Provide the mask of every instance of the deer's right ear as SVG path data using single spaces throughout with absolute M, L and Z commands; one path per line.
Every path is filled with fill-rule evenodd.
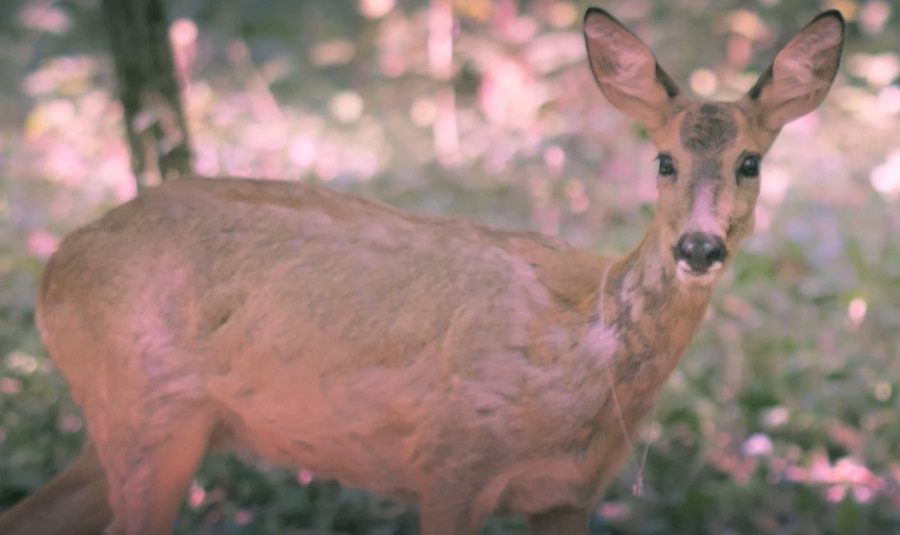
M 660 67 L 650 49 L 638 38 L 607 12 L 598 8 L 588 8 L 584 20 L 584 35 L 592 72 L 600 88 L 608 100 L 621 111 L 644 124 L 647 129 L 651 131 L 662 125 L 673 109 L 673 102 L 681 92 L 671 79 Z

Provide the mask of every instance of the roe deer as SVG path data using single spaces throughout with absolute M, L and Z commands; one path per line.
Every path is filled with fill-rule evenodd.
M 0 517 L 2 535 L 92 534 L 105 528 L 112 534 L 168 534 L 196 469 L 211 448 L 240 447 L 273 462 L 307 467 L 314 473 L 420 505 L 423 535 L 477 534 L 484 517 L 494 511 L 525 514 L 532 534 L 586 533 L 591 511 L 629 453 L 629 441 L 701 322 L 712 288 L 753 226 L 761 159 L 784 124 L 813 110 L 824 100 L 838 68 L 845 31 L 838 11 L 823 12 L 786 45 L 748 93 L 736 102 L 700 102 L 685 96 L 658 64 L 649 48 L 604 10 L 588 9 L 583 22 L 590 67 L 604 95 L 617 108 L 644 125 L 659 151 L 656 214 L 639 246 L 619 259 L 603 258 L 543 235 L 495 230 L 461 219 L 419 216 L 308 184 L 232 179 L 181 179 L 147 191 L 66 238 L 45 268 L 37 315 L 44 342 L 84 415 L 90 439 L 79 460 L 40 491 Z

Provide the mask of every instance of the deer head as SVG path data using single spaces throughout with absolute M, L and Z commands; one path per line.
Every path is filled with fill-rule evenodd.
M 613 105 L 645 126 L 658 151 L 658 197 L 655 225 L 659 234 L 657 254 L 665 260 L 663 268 L 684 284 L 709 286 L 729 263 L 736 248 L 753 227 L 755 205 L 760 187 L 761 160 L 784 125 L 816 108 L 825 98 L 838 69 L 844 34 L 844 23 L 839 11 L 825 11 L 811 22 L 778 53 L 772 65 L 740 100 L 733 102 L 704 102 L 687 97 L 660 66 L 650 49 L 612 16 L 599 8 L 591 8 L 584 17 L 584 33 L 592 72 L 603 93 Z

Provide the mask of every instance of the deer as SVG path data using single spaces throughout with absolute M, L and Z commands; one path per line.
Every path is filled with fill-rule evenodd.
M 461 218 L 418 215 L 311 183 L 233 178 L 182 178 L 150 189 L 65 238 L 44 268 L 35 316 L 44 344 L 84 416 L 88 437 L 80 458 L 41 489 L 0 516 L 0 535 L 64 534 L 159 535 L 169 534 L 200 462 L 212 449 L 245 450 L 273 464 L 304 467 L 316 475 L 418 505 L 422 535 L 476 535 L 485 517 L 496 512 L 524 515 L 530 534 L 587 533 L 592 511 L 627 458 L 636 433 L 703 320 L 713 289 L 753 226 L 762 159 L 785 124 L 816 109 L 825 99 L 839 68 L 845 24 L 839 11 L 822 12 L 776 53 L 773 63 L 741 98 L 733 102 L 700 100 L 685 95 L 658 63 L 650 48 L 605 10 L 589 8 L 582 27 L 591 71 L 603 95 L 614 107 L 643 125 L 658 151 L 657 201 L 654 215 L 640 244 L 619 258 L 607 258 L 539 233 L 498 230 Z

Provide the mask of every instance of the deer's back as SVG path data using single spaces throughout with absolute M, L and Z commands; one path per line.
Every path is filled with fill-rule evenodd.
M 70 304 L 93 312 L 85 320 L 104 318 L 120 323 L 151 317 L 165 317 L 162 327 L 178 332 L 179 343 L 197 350 L 236 320 L 261 322 L 261 326 L 284 322 L 370 347 L 386 340 L 432 339 L 447 329 L 452 317 L 466 312 L 493 330 L 505 323 L 521 325 L 531 314 L 558 315 L 562 322 L 593 309 L 600 275 L 606 261 L 545 235 L 498 231 L 461 219 L 417 216 L 320 187 L 296 183 L 219 179 L 184 179 L 148 191 L 66 238 L 45 269 L 39 306 L 42 324 Z M 508 343 L 525 344 L 524 333 L 514 333 Z M 133 327 L 146 329 L 145 322 Z

